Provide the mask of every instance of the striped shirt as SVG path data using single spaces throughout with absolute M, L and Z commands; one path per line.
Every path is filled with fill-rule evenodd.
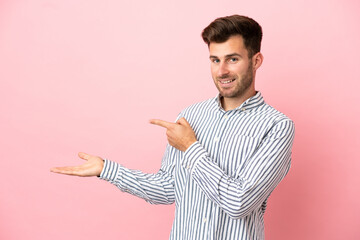
M 110 182 L 123 191 L 137 196 L 153 204 L 171 204 L 175 202 L 176 210 L 170 239 L 198 240 L 207 239 L 264 239 L 264 215 L 268 198 L 274 189 L 285 176 L 290 168 L 291 150 L 294 134 L 294 124 L 290 119 L 264 102 L 263 98 L 258 91 L 255 96 L 251 97 L 234 110 L 226 111 L 221 107 L 219 96 L 193 105 L 180 112 L 179 118 L 184 117 L 189 123 L 195 132 L 197 139 L 184 153 L 168 145 L 165 152 L 159 172 L 155 174 L 147 174 L 140 171 L 127 169 L 119 164 L 106 159 L 100 178 Z

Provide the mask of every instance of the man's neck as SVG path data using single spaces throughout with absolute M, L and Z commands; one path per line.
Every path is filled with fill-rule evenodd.
M 245 102 L 246 100 L 255 95 L 256 95 L 256 93 L 255 89 L 250 89 L 252 90 L 247 92 L 241 96 L 232 98 L 229 98 L 221 97 L 221 104 L 223 108 L 225 111 L 229 111 L 235 109 Z

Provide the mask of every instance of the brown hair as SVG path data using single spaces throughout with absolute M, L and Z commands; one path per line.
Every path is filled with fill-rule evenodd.
M 204 29 L 202 33 L 202 37 L 205 43 L 209 46 L 211 42 L 222 43 L 228 40 L 232 36 L 237 35 L 241 35 L 244 40 L 244 44 L 248 52 L 249 58 L 258 52 L 260 52 L 262 36 L 262 29 L 260 25 L 254 20 L 248 17 L 244 16 L 236 15 L 222 17 L 216 19 L 212 22 Z

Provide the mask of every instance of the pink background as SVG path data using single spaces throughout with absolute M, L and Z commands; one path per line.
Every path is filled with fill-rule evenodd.
M 83 162 L 76 157 L 79 150 L 119 162 L 130 168 L 151 172 L 157 172 L 166 143 L 165 131 L 148 123 L 149 118 L 157 118 L 172 121 L 182 109 L 192 103 L 212 97 L 217 93 L 211 79 L 207 48 L 200 37 L 201 30 L 217 17 L 236 13 L 251 16 L 263 26 L 264 34 L 262 50 L 265 60 L 257 75 L 257 89 L 261 90 L 267 102 L 286 114 L 295 121 L 296 131 L 291 172 L 271 196 L 266 216 L 266 239 L 288 240 L 321 239 L 360 239 L 359 220 L 360 174 L 359 143 L 360 31 L 360 3 L 356 0 L 289 1 L 285 0 L 261 1 L 166 1 L 72 0 L 1 0 L 0 6 L 0 240 L 31 239 L 152 239 L 167 239 L 172 225 L 174 206 L 155 206 L 118 190 L 110 184 L 95 178 L 79 178 L 53 174 L 48 171 L 52 166 L 75 165 Z

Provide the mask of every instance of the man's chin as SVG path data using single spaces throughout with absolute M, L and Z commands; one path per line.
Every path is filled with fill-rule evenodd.
M 231 98 L 236 97 L 237 93 L 236 95 L 236 91 L 235 93 L 234 90 L 230 88 L 228 89 L 224 89 L 223 88 L 219 89 L 219 91 L 220 95 L 227 98 Z

